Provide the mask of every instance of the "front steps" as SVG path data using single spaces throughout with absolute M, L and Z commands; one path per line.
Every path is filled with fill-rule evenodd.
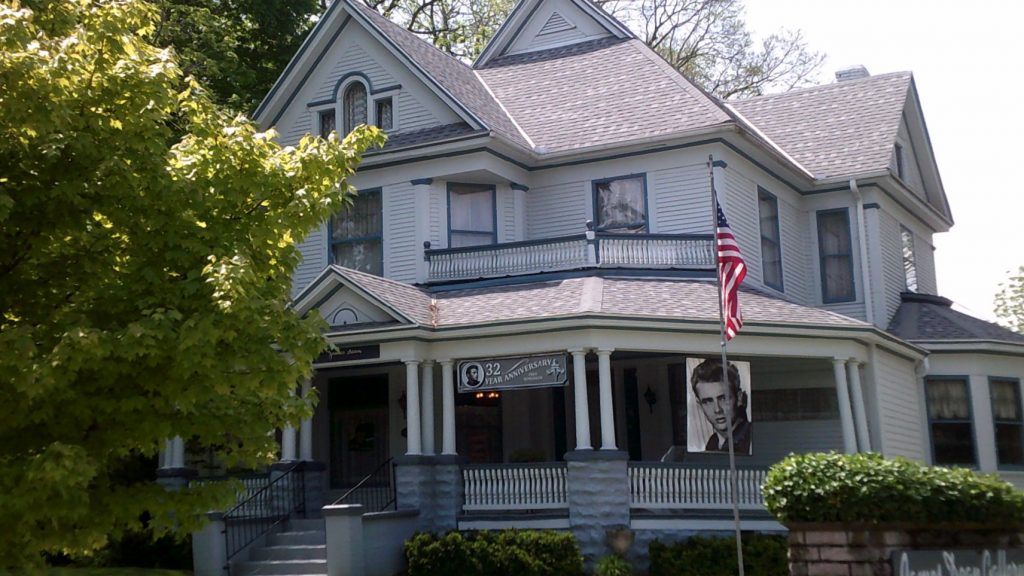
M 285 531 L 268 535 L 266 547 L 252 550 L 249 561 L 239 563 L 230 571 L 233 576 L 327 576 L 326 536 L 324 520 L 320 519 L 294 519 L 289 521 Z

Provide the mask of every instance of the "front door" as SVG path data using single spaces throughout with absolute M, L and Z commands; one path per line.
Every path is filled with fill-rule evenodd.
M 371 375 L 354 377 L 336 378 L 329 381 L 329 398 L 331 442 L 330 484 L 332 489 L 341 489 L 353 486 L 363 478 L 376 470 L 388 457 L 388 375 Z

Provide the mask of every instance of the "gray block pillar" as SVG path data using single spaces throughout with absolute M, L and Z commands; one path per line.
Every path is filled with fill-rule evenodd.
M 460 513 L 464 497 L 460 462 L 463 460 L 455 457 L 442 457 L 435 458 L 433 477 L 435 489 L 430 503 L 434 509 L 432 521 L 432 529 L 440 533 L 457 529 L 457 519 Z
M 200 530 L 193 532 L 192 537 L 193 566 L 194 576 L 227 576 L 228 573 L 226 569 L 227 561 L 226 544 L 224 534 L 224 528 L 223 513 L 208 513 L 208 523 Z
M 395 475 L 397 498 L 397 510 L 414 509 L 419 510 L 418 529 L 424 531 L 441 532 L 455 529 L 463 500 L 463 488 L 461 474 L 461 459 L 456 457 L 438 456 L 433 457 L 421 456 L 404 456 L 395 458 Z
M 625 451 L 605 450 L 600 451 L 579 450 L 566 453 L 567 469 L 567 483 L 570 527 L 583 553 L 589 571 L 602 556 L 613 553 L 607 544 L 607 531 L 628 529 L 630 520 L 630 500 L 628 470 L 628 455 Z
M 300 463 L 300 472 L 303 476 L 305 499 L 305 518 L 317 518 L 321 517 L 321 510 L 326 503 L 324 497 L 327 489 L 326 478 L 326 463 L 315 461 L 308 461 Z

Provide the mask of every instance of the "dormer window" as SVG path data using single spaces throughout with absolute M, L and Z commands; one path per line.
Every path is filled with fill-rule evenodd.
M 359 82 L 354 80 L 345 90 L 343 98 L 342 108 L 344 120 L 344 133 L 347 134 L 359 125 L 368 123 L 367 116 L 367 93 L 366 86 Z

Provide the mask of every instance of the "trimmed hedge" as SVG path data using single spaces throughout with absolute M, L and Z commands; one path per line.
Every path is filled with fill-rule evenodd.
M 770 468 L 763 490 L 766 507 L 780 522 L 839 522 L 872 523 L 892 522 L 922 524 L 949 523 L 982 523 L 989 526 L 1018 526 L 1024 523 L 1024 494 L 994 475 L 981 475 L 964 468 L 929 467 L 903 458 L 887 459 L 878 454 L 868 453 L 847 455 L 834 453 L 793 454 Z
M 735 537 L 705 537 L 695 536 L 683 541 L 666 545 L 655 539 L 649 546 L 650 576 L 732 576 L 738 574 Z M 745 574 L 760 576 L 789 576 L 787 555 L 788 547 L 786 537 L 779 535 L 745 535 L 742 537 Z
M 442 536 L 426 533 L 417 534 L 405 544 L 405 552 L 408 563 L 408 576 L 470 576 L 477 575 L 500 576 L 583 576 L 583 558 L 572 534 L 552 531 L 505 530 L 497 532 L 484 531 L 464 534 L 457 532 L 450 532 Z

